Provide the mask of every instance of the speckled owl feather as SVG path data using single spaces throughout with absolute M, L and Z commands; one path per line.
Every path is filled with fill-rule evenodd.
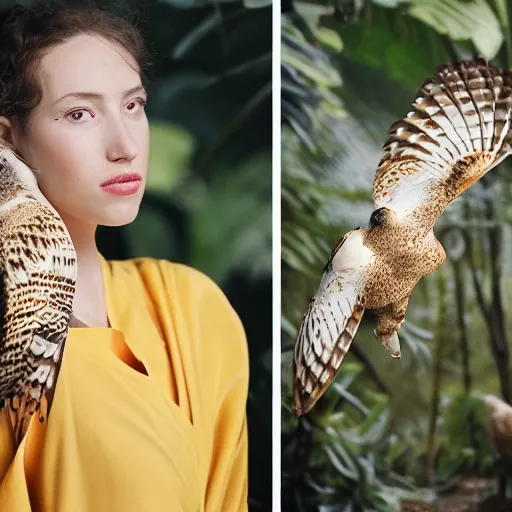
M 368 226 L 347 233 L 334 248 L 327 264 L 320 284 L 301 323 L 295 347 L 294 362 L 294 407 L 296 414 L 304 414 L 310 410 L 335 377 L 355 335 L 365 309 L 372 310 L 376 316 L 376 336 L 394 357 L 400 357 L 400 346 L 397 332 L 403 322 L 410 294 L 420 279 L 440 266 L 447 256 L 433 231 L 435 223 L 448 204 L 511 153 L 512 82 L 510 71 L 495 69 L 482 59 L 471 61 L 439 66 L 436 75 L 422 82 L 410 112 L 391 127 L 375 177 L 373 189 L 374 210 Z
M 39 411 L 39 418 L 42 422 L 49 413 L 70 321 L 77 271 L 76 253 L 70 237 L 61 218 L 40 192 L 31 170 L 7 148 L 0 148 L 0 286 L 1 290 L 0 361 L 0 409 L 7 406 L 17 444 L 22 439 L 34 411 Z

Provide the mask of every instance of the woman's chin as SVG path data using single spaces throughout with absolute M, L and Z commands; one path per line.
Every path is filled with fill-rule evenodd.
M 101 221 L 97 223 L 104 226 L 117 227 L 129 224 L 133 222 L 137 216 L 140 208 L 140 204 L 135 205 L 118 205 L 116 208 L 104 213 L 101 217 Z

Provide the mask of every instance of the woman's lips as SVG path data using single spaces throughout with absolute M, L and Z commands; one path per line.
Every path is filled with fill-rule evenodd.
M 126 196 L 131 195 L 137 192 L 141 184 L 142 179 L 140 175 L 133 173 L 129 174 L 122 174 L 104 182 L 101 186 L 102 189 L 107 192 L 115 195 Z

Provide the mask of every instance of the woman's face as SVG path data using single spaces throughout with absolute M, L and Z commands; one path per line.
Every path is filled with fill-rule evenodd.
M 38 170 L 37 178 L 40 189 L 64 219 L 93 224 L 116 226 L 132 222 L 137 215 L 146 182 L 149 148 L 149 127 L 143 104 L 146 99 L 134 59 L 121 47 L 92 35 L 80 35 L 50 50 L 41 60 L 39 74 L 42 86 L 42 100 L 30 116 L 26 137 L 22 137 L 14 131 L 14 145 L 31 166 Z M 137 181 L 109 187 L 101 184 L 115 177 L 134 173 L 140 177 L 137 189 Z

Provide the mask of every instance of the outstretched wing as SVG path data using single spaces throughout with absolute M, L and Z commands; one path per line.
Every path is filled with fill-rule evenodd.
M 361 232 L 357 230 L 349 233 L 342 238 L 334 249 L 327 264 L 320 284 L 301 323 L 295 347 L 294 362 L 294 403 L 295 413 L 299 415 L 307 413 L 332 382 L 355 335 L 364 312 L 364 289 L 366 278 L 366 268 L 371 262 L 373 253 L 363 245 Z
M 402 218 L 428 204 L 434 218 L 440 215 L 448 203 L 454 199 L 510 153 L 512 101 L 511 77 L 509 71 L 498 70 L 488 65 L 482 58 L 473 61 L 442 65 L 435 76 L 424 81 L 413 104 L 413 110 L 390 128 L 389 137 L 384 146 L 385 153 L 381 160 L 374 180 L 373 193 L 375 208 L 387 207 L 395 211 Z

